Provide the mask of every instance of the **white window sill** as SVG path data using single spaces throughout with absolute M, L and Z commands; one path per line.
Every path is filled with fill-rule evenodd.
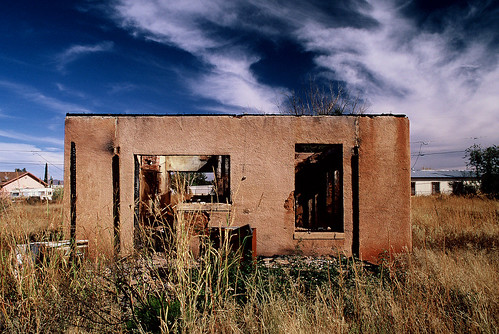
M 345 238 L 345 233 L 339 232 L 306 232 L 308 231 L 302 232 L 296 232 L 295 230 L 294 235 L 294 239 L 297 240 L 344 240 Z
M 208 212 L 229 212 L 231 209 L 231 204 L 221 203 L 180 203 L 175 206 L 176 211 L 193 212 L 199 212 L 203 211 Z

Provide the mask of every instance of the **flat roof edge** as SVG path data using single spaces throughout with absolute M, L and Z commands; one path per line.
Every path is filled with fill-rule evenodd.
M 187 117 L 209 116 L 216 117 L 233 117 L 237 118 L 248 117 L 266 117 L 270 116 L 287 117 L 343 117 L 347 116 L 354 117 L 384 117 L 388 116 L 393 117 L 408 117 L 404 114 L 392 114 L 388 113 L 378 114 L 354 114 L 332 115 L 299 115 L 277 114 L 146 114 L 123 114 L 105 113 L 101 114 L 97 113 L 66 113 L 66 117 L 93 117 L 97 116 L 104 117 L 180 117 L 178 116 Z
M 436 177 L 438 176 L 432 177 L 417 177 L 411 176 L 411 180 L 427 181 L 434 180 L 444 180 L 442 179 L 449 180 L 475 180 L 479 179 L 478 177 L 474 176 L 466 176 L 458 177 L 460 176 L 452 177 L 453 176 L 447 177 L 444 176 L 440 177 Z

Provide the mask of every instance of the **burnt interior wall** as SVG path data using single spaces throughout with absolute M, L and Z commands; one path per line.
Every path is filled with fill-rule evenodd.
M 335 254 L 339 251 L 351 254 L 354 234 L 352 184 L 352 156 L 355 146 L 359 145 L 358 214 L 359 253 L 366 258 L 372 258 L 384 249 L 399 249 L 410 247 L 409 194 L 410 189 L 408 120 L 404 117 L 382 116 L 322 116 L 318 117 L 304 116 L 101 116 L 69 115 L 66 120 L 66 161 L 68 161 L 68 142 L 73 141 L 77 144 L 78 166 L 77 237 L 90 239 L 90 249 L 98 249 L 102 254 L 113 253 L 113 185 L 112 168 L 113 148 L 119 146 L 120 228 L 120 248 L 122 255 L 131 252 L 134 246 L 135 184 L 135 156 L 141 155 L 230 155 L 230 185 L 234 225 L 249 225 L 258 229 L 257 250 L 262 255 L 289 254 L 299 250 L 306 254 Z M 341 165 L 343 202 L 343 232 L 337 233 L 297 233 L 295 229 L 294 193 L 295 187 L 295 148 L 296 143 L 342 145 Z M 65 177 L 69 175 L 67 162 Z

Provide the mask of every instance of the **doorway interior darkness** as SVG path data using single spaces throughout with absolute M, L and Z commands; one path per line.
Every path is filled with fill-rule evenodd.
M 295 231 L 337 232 L 344 232 L 343 215 L 343 173 L 342 144 L 295 144 Z

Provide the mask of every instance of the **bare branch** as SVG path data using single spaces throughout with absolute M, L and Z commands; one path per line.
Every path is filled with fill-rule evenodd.
M 283 103 L 277 107 L 283 113 L 297 115 L 332 115 L 355 114 L 363 114 L 369 110 L 369 105 L 365 100 L 361 98 L 359 94 L 354 97 L 345 92 L 343 87 L 339 85 L 335 89 L 332 83 L 329 84 L 328 91 L 325 91 L 324 88 L 316 84 L 315 80 L 310 80 L 306 90 L 303 94 L 299 94 L 294 91 L 286 96 Z

